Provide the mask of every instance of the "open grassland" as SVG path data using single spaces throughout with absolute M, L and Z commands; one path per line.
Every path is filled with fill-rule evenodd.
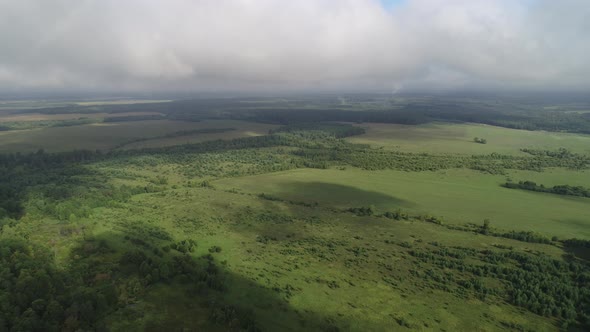
M 475 154 L 489 154 L 493 152 L 503 154 L 521 154 L 520 149 L 525 148 L 548 150 L 554 150 L 562 147 L 578 153 L 590 153 L 590 135 L 521 130 L 478 124 L 462 124 L 432 123 L 419 125 L 380 124 L 372 123 L 357 124 L 368 131 L 362 135 L 346 138 L 351 142 L 364 144 L 407 152 L 446 153 Z M 487 139 L 487 144 L 479 144 L 472 141 L 476 137 Z
M 155 148 L 185 144 L 190 144 L 221 139 L 226 140 L 244 137 L 248 137 L 266 135 L 269 131 L 279 126 L 268 124 L 263 124 L 251 122 L 236 121 L 230 120 L 211 121 L 204 121 L 202 127 L 197 127 L 193 130 L 205 129 L 224 128 L 229 130 L 221 132 L 201 133 L 190 133 L 173 137 L 157 137 L 152 139 L 144 140 L 123 145 L 121 149 L 132 149 Z
M 207 139 L 220 139 L 259 135 L 265 134 L 275 126 L 271 125 L 253 124 L 247 122 L 230 120 L 216 120 L 197 122 L 192 122 L 161 120 L 152 120 L 148 121 L 138 121 L 103 123 L 65 127 L 55 127 L 27 130 L 0 132 L 0 152 L 32 152 L 43 149 L 49 152 L 69 151 L 79 149 L 98 150 L 109 150 L 137 140 L 155 137 L 159 139 L 152 141 L 142 141 L 139 147 L 156 146 L 164 146 L 170 144 L 182 144 Z M 236 128 L 235 132 L 215 134 L 193 135 L 187 138 L 180 136 L 169 139 L 161 137 L 181 131 L 197 130 L 206 128 Z
M 89 106 L 112 105 L 121 105 L 144 104 L 160 103 L 165 102 L 170 102 L 170 100 L 130 99 L 117 99 L 113 100 L 107 99 L 102 100 L 93 100 L 89 101 L 85 100 L 84 101 L 76 100 L 0 100 L 0 114 L 6 110 L 12 111 L 19 110 L 26 110 L 56 107 L 79 106 Z
M 542 172 L 535 172 L 514 170 L 510 172 L 509 176 L 514 182 L 523 181 L 532 181 L 538 184 L 542 184 L 547 187 L 565 184 L 575 186 L 581 186 L 590 188 L 590 171 L 586 170 L 582 171 L 576 171 L 561 169 L 549 169 Z
M 463 143 L 482 149 L 494 146 L 490 135 L 472 134 L 489 140 L 487 145 L 465 142 L 452 144 L 440 137 L 442 152 L 456 152 L 464 155 L 407 154 L 369 149 L 336 138 L 359 133 L 346 126 L 323 123 L 290 125 L 258 138 L 277 126 L 231 120 L 192 122 L 155 120 L 118 122 L 0 133 L 0 150 L 17 151 L 90 149 L 121 150 L 107 155 L 81 151 L 61 154 L 35 153 L 0 157 L 0 262 L 7 265 L 0 274 L 0 308 L 12 308 L 7 316 L 0 309 L 0 323 L 17 330 L 210 331 L 398 331 L 415 330 L 466 331 L 554 331 L 590 326 L 589 242 L 569 238 L 589 239 L 590 199 L 503 188 L 499 186 L 509 180 L 530 180 L 547 186 L 564 184 L 590 187 L 590 161 L 566 151 L 545 151 L 521 156 L 493 155 L 471 160 Z M 151 150 L 130 150 L 233 137 L 243 138 Z M 520 147 L 504 143 L 495 152 L 517 155 Z M 510 238 L 511 230 L 536 232 Z M 390 133 L 378 139 L 387 143 Z
M 36 231 L 30 235 L 32 241 L 52 241 L 58 257 L 63 257 L 65 265 L 75 247 L 90 248 L 95 241 L 104 241 L 113 252 L 105 254 L 88 251 L 79 258 L 80 262 L 92 261 L 103 266 L 117 264 L 116 252 L 131 252 L 138 248 L 161 247 L 170 242 L 192 239 L 197 243 L 196 249 L 188 254 L 196 259 L 210 253 L 209 249 L 217 245 L 222 251 L 213 253 L 215 262 L 220 262 L 226 291 L 222 293 L 198 289 L 180 279 L 166 283 L 140 287 L 133 303 L 111 314 L 105 319 L 110 328 L 136 331 L 169 327 L 193 329 L 224 330 L 212 323 L 209 311 L 217 305 L 246 308 L 262 330 L 297 330 L 320 331 L 337 328 L 350 331 L 415 330 L 504 330 L 509 323 L 537 331 L 555 331 L 552 320 L 519 310 L 491 297 L 482 299 L 469 294 L 455 295 L 441 289 L 439 284 L 426 274 L 440 270 L 436 265 L 418 262 L 409 252 L 454 247 L 488 250 L 498 246 L 511 247 L 513 252 L 539 251 L 558 259 L 563 252 L 554 246 L 526 243 L 450 230 L 429 223 L 384 220 L 372 217 L 358 217 L 321 208 L 309 208 L 261 199 L 253 195 L 246 195 L 207 188 L 182 187 L 157 193 L 137 195 L 130 201 L 116 208 L 100 208 L 94 211 L 92 218 L 78 220 L 77 225 L 85 227 L 84 235 L 88 243 L 73 234 L 56 239 L 54 234 L 64 227 L 47 221 L 40 224 L 30 219 L 24 219 L 20 227 Z M 489 287 L 497 284 L 493 279 L 483 278 Z M 469 278 L 457 272 L 456 279 Z M 174 255 L 173 251 L 164 254 L 164 259 Z
M 84 106 L 89 106 L 110 105 L 127 105 L 138 104 L 142 104 L 163 103 L 172 101 L 170 100 L 159 100 L 137 99 L 121 99 L 119 100 L 107 100 L 85 101 L 80 101 L 74 102 L 75 105 Z
M 304 169 L 216 181 L 215 185 L 229 189 L 233 188 L 256 194 L 264 193 L 294 201 L 313 202 L 342 209 L 374 205 L 381 212 L 400 209 L 414 213 L 442 216 L 450 223 L 482 223 L 483 219 L 490 219 L 494 225 L 501 228 L 535 232 L 567 238 L 576 237 L 590 238 L 590 199 L 505 189 L 499 185 L 507 180 L 507 176 L 487 175 L 476 171 L 464 170 L 455 170 L 413 173 L 393 170 L 377 171 L 365 171 L 351 168 L 343 171 L 335 169 L 326 170 Z M 520 171 L 513 174 L 515 180 L 535 180 L 539 183 L 587 185 L 590 181 L 590 174 L 586 172 L 577 172 L 562 170 L 551 170 L 546 173 Z
M 161 115 L 161 113 L 153 112 L 125 112 L 121 113 L 76 113 L 54 114 L 41 114 L 37 113 L 15 114 L 0 115 L 0 124 L 6 122 L 36 121 L 50 121 L 69 120 L 82 118 L 97 119 L 102 119 L 106 117 L 122 117 L 129 116 L 152 115 Z

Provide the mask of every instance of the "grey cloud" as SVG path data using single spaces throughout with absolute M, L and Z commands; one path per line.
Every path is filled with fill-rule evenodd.
M 590 50 L 590 7 L 585 0 L 409 0 L 389 11 L 376 0 L 125 0 L 0 0 L 0 89 L 82 89 L 107 91 L 168 90 L 251 90 L 296 88 L 384 90 L 399 89 L 448 89 L 478 86 L 482 88 L 499 87 L 531 89 L 560 88 L 583 90 L 590 87 L 590 63 L 587 55 Z

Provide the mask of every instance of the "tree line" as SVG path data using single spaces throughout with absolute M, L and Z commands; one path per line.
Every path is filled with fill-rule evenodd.
M 519 189 L 538 192 L 550 193 L 560 195 L 572 196 L 585 197 L 590 197 L 590 189 L 580 186 L 561 185 L 557 185 L 550 187 L 546 187 L 542 184 L 538 185 L 538 184 L 532 181 L 519 181 L 518 183 L 512 182 L 507 182 L 502 185 L 503 187 L 511 189 Z

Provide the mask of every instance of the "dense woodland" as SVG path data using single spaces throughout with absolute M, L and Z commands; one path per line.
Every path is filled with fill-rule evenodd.
M 586 99 L 565 104 L 560 100 L 536 97 L 537 101 L 532 102 L 516 98 L 494 98 L 490 97 L 476 99 L 445 97 L 422 97 L 412 96 L 394 97 L 386 95 L 349 95 L 344 97 L 327 95 L 322 97 L 296 98 L 289 99 L 243 98 L 181 100 L 163 103 L 85 106 L 73 105 L 68 106 L 14 111 L 16 113 L 33 113 L 52 114 L 75 113 L 97 113 L 156 112 L 171 120 L 196 121 L 213 118 L 224 119 L 228 118 L 281 124 L 312 123 L 325 121 L 395 123 L 400 124 L 419 124 L 434 121 L 463 122 L 481 123 L 516 129 L 583 133 L 590 134 L 590 113 L 585 112 L 590 104 Z M 158 115 L 134 115 L 119 117 L 108 117 L 106 121 L 132 121 L 136 119 L 149 120 L 163 118 Z M 8 130 L 16 126 L 3 124 L 0 128 Z

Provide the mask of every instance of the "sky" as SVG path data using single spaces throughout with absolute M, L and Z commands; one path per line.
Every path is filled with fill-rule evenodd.
M 190 91 L 373 91 L 377 92 L 478 90 L 544 90 L 587 91 L 590 86 L 590 1 L 584 0 L 218 0 L 0 0 L 0 92 L 95 91 L 99 92 Z

